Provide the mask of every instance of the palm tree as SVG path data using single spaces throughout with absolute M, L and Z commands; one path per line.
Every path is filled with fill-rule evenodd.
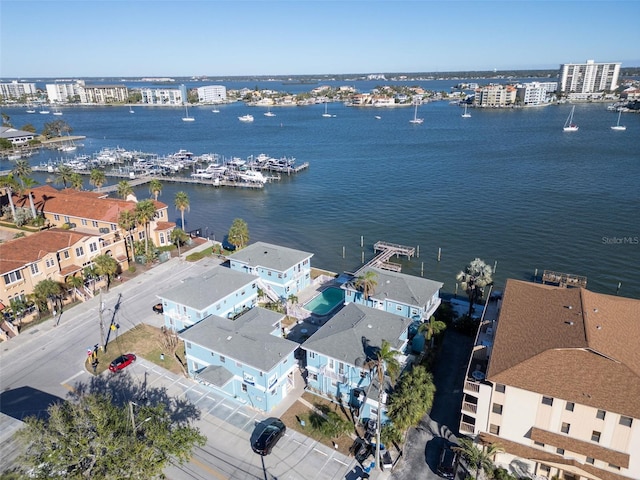
M 48 310 L 49 302 L 55 307 L 57 301 L 64 292 L 62 285 L 60 283 L 50 279 L 43 279 L 34 286 L 33 293 L 39 313 L 43 310 Z
M 483 448 L 477 448 L 472 439 L 465 437 L 459 439 L 459 446 L 451 448 L 455 451 L 459 452 L 462 456 L 475 471 L 475 479 L 477 480 L 481 470 L 489 471 L 494 468 L 493 458 L 498 454 L 504 452 L 503 448 L 497 444 L 491 444 Z
M 155 218 L 156 212 L 155 206 L 152 200 L 144 200 L 137 203 L 134 210 L 134 214 L 137 222 L 138 223 L 144 226 L 145 232 L 145 254 L 149 253 L 148 245 L 149 229 L 149 225 L 151 221 Z
M 170 234 L 170 238 L 171 242 L 177 246 L 178 252 L 178 256 L 180 256 L 180 246 L 186 242 L 188 235 L 182 229 L 178 228 L 174 228 Z
M 287 302 L 286 306 L 287 310 L 287 315 L 289 315 L 289 305 L 291 305 L 292 309 L 297 305 L 299 300 L 297 296 L 294 294 L 290 294 L 287 298 Z
M 21 178 L 22 182 L 23 191 L 26 191 L 29 201 L 32 215 L 34 219 L 37 217 L 37 213 L 35 207 L 31 190 L 34 186 L 38 184 L 37 181 L 30 177 Z
M 482 297 L 484 287 L 493 283 L 492 276 L 492 268 L 479 258 L 476 258 L 466 266 L 464 270 L 458 273 L 456 279 L 460 285 L 466 292 L 469 298 L 469 317 L 471 317 L 475 303 Z
M 15 206 L 13 200 L 13 192 L 19 190 L 20 186 L 13 176 L 13 174 L 9 174 L 0 178 L 0 187 L 4 188 L 6 192 L 12 215 L 13 221 L 16 222 L 16 211 Z
M 90 181 L 89 179 L 90 184 L 94 186 L 99 190 L 103 185 L 107 183 L 107 179 L 106 175 L 103 170 L 97 168 L 93 168 L 90 173 Z
M 152 179 L 149 183 L 149 190 L 152 195 L 153 195 L 155 200 L 158 201 L 158 197 L 161 193 L 163 188 L 162 183 L 157 179 Z
M 107 276 L 107 292 L 109 289 L 112 277 L 118 273 L 119 266 L 117 261 L 111 256 L 106 254 L 96 256 L 93 260 L 95 267 L 96 273 L 101 276 Z
M 83 286 L 84 282 L 83 278 L 82 277 L 77 275 L 74 275 L 66 278 L 65 284 L 68 289 L 73 289 L 74 295 L 74 300 L 78 299 L 76 294 L 77 290 Z
M 10 171 L 15 177 L 19 178 L 24 187 L 23 180 L 28 177 L 32 174 L 32 169 L 27 160 L 25 159 L 18 159 L 16 162 L 14 168 Z
M 386 340 L 382 340 L 381 346 L 376 353 L 376 359 L 372 362 L 377 372 L 378 386 L 378 419 L 376 425 L 376 454 L 375 458 L 376 464 L 380 464 L 380 439 L 381 425 L 382 407 L 383 403 L 382 398 L 385 391 L 385 370 L 394 384 L 401 367 L 398 361 L 395 357 L 399 352 L 393 349 L 390 343 Z
M 183 191 L 181 191 L 176 193 L 174 201 L 175 206 L 181 213 L 181 226 L 183 230 L 185 230 L 184 215 L 185 210 L 189 211 L 190 205 L 188 195 Z
M 136 225 L 136 218 L 134 212 L 130 210 L 124 210 L 119 213 L 118 219 L 118 226 L 126 232 L 125 238 L 129 240 L 130 251 L 133 256 L 134 250 L 132 235 L 132 231 Z
M 228 235 L 228 241 L 238 249 L 242 248 L 248 243 L 249 239 L 249 235 L 247 223 L 243 220 L 239 218 L 235 218 L 230 228 Z
M 133 189 L 129 182 L 125 180 L 121 180 L 117 185 L 117 195 L 121 198 L 125 200 L 129 195 L 133 194 Z
M 427 342 L 431 342 L 431 348 L 433 345 L 434 337 L 444 331 L 447 327 L 446 323 L 442 321 L 438 321 L 434 316 L 431 316 L 428 322 L 423 323 L 418 327 L 418 333 L 425 333 L 425 338 Z
M 76 190 L 82 190 L 83 188 L 83 179 L 82 177 L 79 173 L 75 172 L 71 175 L 71 187 Z
M 374 293 L 375 288 L 377 285 L 377 275 L 373 270 L 368 270 L 363 274 L 357 277 L 355 284 L 356 288 L 360 290 L 363 294 L 364 299 L 369 301 L 369 297 Z
M 58 173 L 55 179 L 56 184 L 62 183 L 65 189 L 69 185 L 67 184 L 72 182 L 72 176 L 74 173 L 73 169 L 69 166 L 63 164 L 58 167 Z

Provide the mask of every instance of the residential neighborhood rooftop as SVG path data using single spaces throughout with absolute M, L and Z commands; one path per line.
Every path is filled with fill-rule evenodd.
M 374 267 L 368 267 L 361 272 L 364 274 L 368 271 L 373 271 L 376 275 L 376 284 L 371 297 L 375 299 L 385 300 L 389 299 L 410 305 L 425 305 L 429 303 L 433 296 L 437 294 L 442 287 L 443 283 L 428 279 Z
M 284 271 L 312 256 L 314 254 L 299 250 L 267 243 L 263 242 L 256 242 L 231 255 L 229 259 L 245 263 L 257 267 L 262 267 L 277 271 Z

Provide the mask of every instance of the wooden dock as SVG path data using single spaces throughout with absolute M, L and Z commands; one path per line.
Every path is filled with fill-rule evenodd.
M 388 261 L 394 256 L 398 257 L 403 256 L 410 258 L 415 255 L 415 247 L 405 246 L 381 241 L 379 241 L 374 244 L 374 251 L 376 254 L 374 258 L 365 264 L 355 272 L 356 277 L 360 275 L 362 271 L 369 267 L 373 267 L 391 271 L 400 272 L 401 270 L 401 265 Z
M 185 177 L 176 177 L 154 176 L 137 177 L 132 179 L 126 175 L 108 175 L 111 176 L 119 176 L 124 179 L 133 187 L 145 184 L 155 179 L 161 182 L 178 183 L 182 183 L 216 187 L 228 187 L 241 188 L 260 189 L 264 188 L 264 184 L 260 183 L 245 182 L 241 182 L 229 180 L 222 180 L 216 181 L 208 179 L 196 179 Z M 116 185 L 104 186 L 97 190 L 94 190 L 103 193 L 111 193 L 117 191 L 118 186 Z

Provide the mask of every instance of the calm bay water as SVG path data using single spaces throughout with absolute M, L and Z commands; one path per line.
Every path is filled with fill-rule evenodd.
M 613 294 L 621 281 L 620 295 L 640 299 L 640 162 L 638 155 L 640 115 L 623 114 L 624 133 L 609 130 L 618 118 L 602 104 L 577 104 L 574 118 L 581 130 L 564 134 L 562 127 L 571 107 L 566 105 L 514 110 L 471 110 L 472 118 L 460 118 L 461 109 L 443 101 L 420 106 L 417 114 L 425 119 L 422 125 L 410 125 L 413 108 L 351 108 L 338 104 L 328 104 L 333 118 L 323 118 L 324 105 L 274 108 L 275 118 L 262 116 L 267 109 L 236 104 L 222 106 L 217 114 L 208 107 L 189 108 L 196 122 L 181 122 L 184 108 L 136 107 L 133 115 L 124 107 L 63 108 L 63 117 L 25 113 L 24 108 L 3 108 L 17 128 L 31 122 L 40 132 L 43 123 L 62 118 L 73 128 L 73 133 L 87 137 L 78 153 L 91 153 L 105 147 L 120 147 L 165 155 L 184 148 L 196 154 L 217 153 L 226 157 L 255 155 L 292 156 L 311 165 L 307 171 L 268 185 L 261 191 L 166 184 L 160 198 L 177 221 L 180 215 L 172 205 L 177 190 L 188 192 L 192 208 L 186 215 L 186 229 L 202 228 L 209 236 L 222 239 L 235 217 L 247 221 L 252 241 L 265 241 L 314 252 L 313 265 L 335 271 L 352 271 L 373 256 L 372 244 L 380 240 L 419 247 L 420 257 L 403 262 L 403 272 L 443 281 L 445 291 L 454 291 L 456 273 L 476 256 L 497 267 L 496 282 L 502 285 L 506 278 L 530 279 L 536 270 L 550 269 L 587 276 L 590 290 Z M 35 165 L 57 157 L 55 153 L 46 151 L 29 159 Z M 254 114 L 255 123 L 243 125 L 237 117 L 246 113 Z M 149 197 L 148 187 L 137 188 L 138 198 Z M 12 164 L 3 160 L 0 170 L 10 169 Z M 456 82 L 447 82 L 437 89 L 446 90 Z M 610 243 L 631 237 L 633 243 Z M 441 262 L 437 261 L 438 248 L 442 249 Z M 273 88 L 292 91 L 289 85 Z M 33 175 L 42 183 L 46 175 Z M 314 87 L 294 86 L 305 91 Z

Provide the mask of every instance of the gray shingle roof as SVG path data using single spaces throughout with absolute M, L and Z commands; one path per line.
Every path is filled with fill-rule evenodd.
M 375 358 L 375 352 L 382 344 L 383 339 L 388 341 L 395 349 L 399 348 L 403 344 L 398 339 L 411 323 L 411 319 L 350 302 L 306 341 L 302 344 L 303 348 L 338 360 L 359 367 L 368 358 Z
M 263 242 L 256 242 L 229 256 L 233 260 L 242 262 L 254 267 L 263 267 L 277 271 L 284 271 L 312 256 L 314 254 L 286 247 L 270 244 Z
M 414 276 L 373 267 L 368 267 L 363 271 L 363 275 L 368 270 L 375 272 L 377 276 L 376 280 L 377 284 L 371 297 L 380 300 L 392 300 L 409 305 L 423 306 L 429 303 L 432 298 L 442 287 L 443 283 L 424 278 Z
M 256 306 L 235 320 L 231 320 L 213 315 L 208 317 L 179 334 L 182 339 L 199 345 L 233 360 L 265 372 L 269 371 L 298 347 L 297 343 L 271 334 L 279 320 L 283 318 L 282 314 Z
M 216 265 L 208 271 L 195 277 L 189 277 L 158 294 L 159 298 L 164 299 L 193 308 L 199 311 L 203 310 L 236 291 L 240 289 L 244 286 L 256 281 L 257 277 L 246 273 L 233 270 L 222 266 Z
M 229 382 L 234 376 L 229 370 L 222 366 L 211 365 L 206 367 L 196 375 L 196 380 L 202 380 L 217 387 L 221 388 Z

